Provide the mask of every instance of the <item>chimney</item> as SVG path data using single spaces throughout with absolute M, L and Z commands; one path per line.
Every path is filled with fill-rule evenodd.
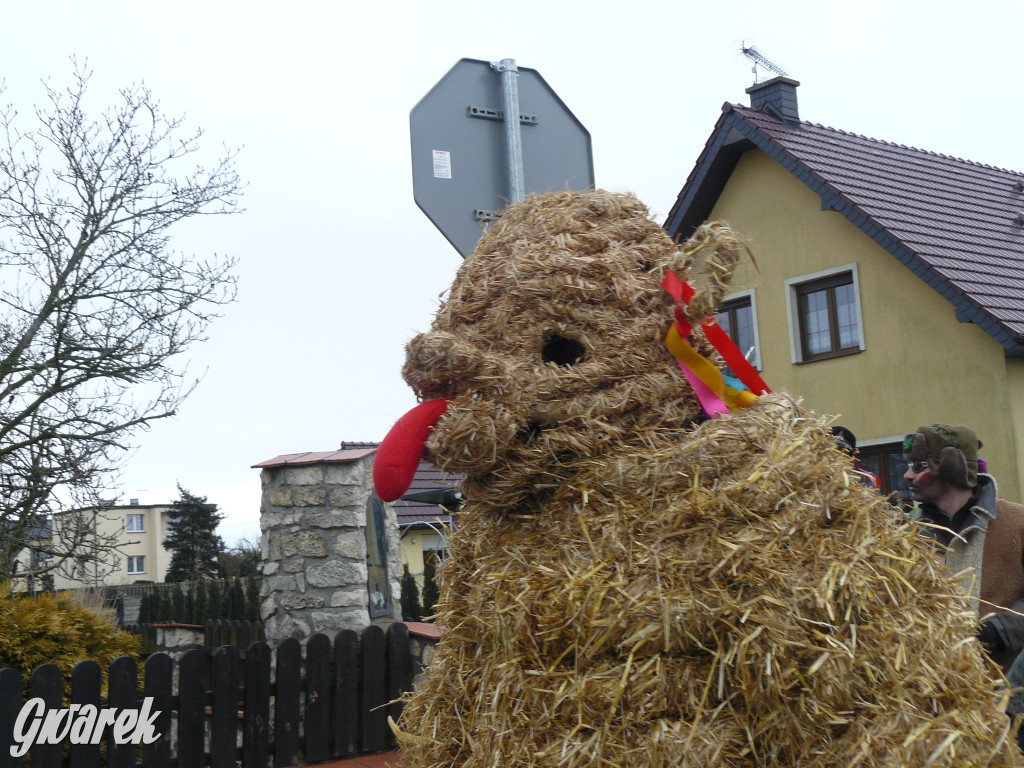
M 796 89 L 799 85 L 799 81 L 783 76 L 779 76 L 747 88 L 746 93 L 750 94 L 751 107 L 758 110 L 770 112 L 780 119 L 786 122 L 799 122 Z

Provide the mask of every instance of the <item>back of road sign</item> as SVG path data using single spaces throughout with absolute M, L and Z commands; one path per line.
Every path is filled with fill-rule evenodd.
M 487 222 L 507 205 L 508 186 L 502 106 L 501 76 L 486 61 L 462 59 L 413 107 L 410 117 L 414 196 L 417 204 L 464 258 L 473 252 Z M 593 188 L 594 178 L 591 142 L 589 133 L 535 70 L 519 67 L 518 83 L 523 170 L 526 193 Z

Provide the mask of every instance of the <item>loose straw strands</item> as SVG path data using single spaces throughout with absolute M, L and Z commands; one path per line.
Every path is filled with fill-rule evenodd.
M 685 447 L 636 453 L 615 463 L 581 459 L 571 481 L 550 496 L 547 513 L 513 519 L 471 503 L 451 544 L 439 620 L 449 626 L 422 690 L 408 702 L 402 725 L 410 731 L 404 766 L 487 765 L 559 766 L 610 765 L 795 765 L 1019 765 L 995 672 L 982 658 L 972 638 L 976 619 L 953 582 L 884 501 L 844 475 L 853 475 L 847 459 L 834 449 L 826 427 L 783 398 L 773 396 L 748 411 L 700 426 Z M 654 485 L 660 490 L 655 505 L 644 491 Z

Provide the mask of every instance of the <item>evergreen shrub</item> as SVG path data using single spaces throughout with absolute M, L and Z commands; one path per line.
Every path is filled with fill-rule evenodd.
M 19 671 L 26 686 L 33 670 L 40 664 L 51 663 L 57 666 L 64 676 L 67 694 L 72 669 L 79 661 L 92 660 L 99 664 L 105 675 L 110 663 L 116 658 L 123 655 L 138 659 L 140 647 L 138 637 L 119 630 L 110 618 L 100 616 L 84 607 L 73 602 L 70 595 L 46 593 L 31 597 L 12 594 L 7 584 L 0 587 L 0 667 L 10 667 Z

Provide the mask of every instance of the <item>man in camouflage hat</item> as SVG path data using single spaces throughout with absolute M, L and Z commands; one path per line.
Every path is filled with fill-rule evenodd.
M 979 471 L 978 451 L 982 444 L 970 427 L 935 424 L 921 427 L 904 438 L 903 452 L 909 465 L 905 475 L 918 507 L 913 519 L 928 524 L 921 533 L 940 545 L 941 556 L 954 573 L 972 569 L 961 582 L 983 620 L 978 638 L 992 658 L 1006 669 L 1024 647 L 1024 597 L 1024 568 L 1022 564 L 1022 536 L 1024 532 L 1024 506 L 999 499 L 994 477 Z

